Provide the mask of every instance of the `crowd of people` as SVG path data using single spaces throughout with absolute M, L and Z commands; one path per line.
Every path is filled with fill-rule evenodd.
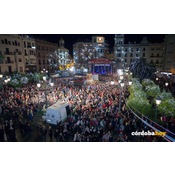
M 65 100 L 71 104 L 71 113 L 64 123 L 59 123 L 55 126 L 51 126 L 43 122 L 37 124 L 34 130 L 32 130 L 33 121 L 37 116 L 37 112 L 42 108 L 45 103 L 45 96 L 44 91 L 39 90 L 34 82 L 19 88 L 14 88 L 7 86 L 4 87 L 5 95 L 5 100 L 3 97 L 3 93 L 1 88 L 0 95 L 0 119 L 1 117 L 0 126 L 0 141 L 8 141 L 12 142 L 17 141 L 16 134 L 17 129 L 20 133 L 21 137 L 27 136 L 30 140 L 31 137 L 39 137 L 42 141 L 46 141 L 49 136 L 49 141 L 64 142 L 72 141 L 77 142 L 112 142 L 149 141 L 164 141 L 162 137 L 144 136 L 132 136 L 131 133 L 137 131 L 146 131 L 150 129 L 134 116 L 133 113 L 126 108 L 125 99 L 129 98 L 129 92 L 126 85 L 122 91 L 121 96 L 121 105 L 120 102 L 120 87 L 115 85 L 110 85 L 105 82 L 101 82 L 97 84 L 83 86 L 80 88 L 69 83 L 69 81 L 63 81 L 59 79 L 56 79 L 52 90 L 48 88 L 47 98 L 50 106 L 58 100 Z M 118 79 L 114 79 L 116 83 Z

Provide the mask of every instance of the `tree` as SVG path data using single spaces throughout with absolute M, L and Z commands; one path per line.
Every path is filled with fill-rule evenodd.
M 155 65 L 151 65 L 148 63 L 147 63 L 145 58 L 139 58 L 141 59 L 136 59 L 135 61 L 130 64 L 129 69 L 133 74 L 134 79 L 135 78 L 139 78 L 140 80 L 141 83 L 143 79 L 149 79 L 154 75 L 156 71 L 156 67 Z

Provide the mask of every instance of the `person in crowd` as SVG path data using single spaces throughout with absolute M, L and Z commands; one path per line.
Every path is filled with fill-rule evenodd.
M 44 125 L 43 128 L 41 130 L 42 141 L 45 142 L 46 142 L 46 138 L 47 130 Z
M 50 142 L 52 142 L 52 136 L 53 138 L 52 130 L 51 126 L 49 126 L 48 135 L 49 133 Z

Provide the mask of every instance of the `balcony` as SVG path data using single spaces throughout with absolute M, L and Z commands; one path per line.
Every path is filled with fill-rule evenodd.
M 12 52 L 4 52 L 4 55 L 14 55 L 14 53 Z
M 5 64 L 13 64 L 15 62 L 10 60 L 10 61 L 5 60 Z

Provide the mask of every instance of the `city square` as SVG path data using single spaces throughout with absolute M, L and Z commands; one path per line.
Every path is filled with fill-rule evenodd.
M 175 51 L 174 47 L 175 41 L 175 35 L 164 35 L 157 37 L 154 35 L 126 35 L 120 34 L 90 35 L 71 35 L 72 41 L 69 40 L 69 35 L 55 35 L 51 36 L 45 35 L 30 35 L 5 34 L 0 36 L 0 142 L 174 142 L 175 140 L 175 75 Z M 138 38 L 143 38 L 139 41 L 127 41 L 133 37 Z M 55 38 L 55 42 L 50 38 Z

